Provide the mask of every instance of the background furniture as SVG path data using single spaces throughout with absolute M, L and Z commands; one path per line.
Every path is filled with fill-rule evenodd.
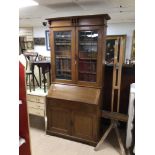
M 50 61 L 44 60 L 46 61 L 38 61 L 32 62 L 32 72 L 34 75 L 34 69 L 35 65 L 38 67 L 39 71 L 39 84 L 41 89 L 42 80 L 41 77 L 41 73 L 40 69 L 42 69 L 43 78 L 44 88 L 44 92 L 46 92 L 46 88 L 45 84 L 47 81 L 46 77 L 45 76 L 46 73 L 49 73 L 49 84 L 51 84 L 51 65 Z
M 28 94 L 27 96 L 27 100 L 29 112 L 29 114 L 31 114 L 43 117 L 45 116 L 45 103 L 46 99 L 45 101 L 45 96 L 32 95 Z
M 35 90 L 35 84 L 34 79 L 35 79 L 39 87 L 39 85 L 38 81 L 34 73 L 34 69 L 32 65 L 33 62 L 37 60 L 38 54 L 37 52 L 24 52 L 24 54 L 26 61 L 26 80 L 28 78 L 29 83 L 28 81 L 27 85 L 29 85 L 30 93 L 31 91 L 31 78 L 32 76 L 33 87 L 34 92 Z M 26 81 L 27 83 L 27 80 Z
M 106 64 L 113 64 L 114 62 L 114 54 L 115 46 L 115 42 L 118 38 L 118 45 L 117 47 L 119 52 L 121 48 L 123 48 L 123 52 L 122 56 L 123 62 L 125 62 L 124 58 L 125 56 L 126 40 L 126 35 L 107 35 L 106 38 L 106 59 L 105 57 Z
M 111 101 L 110 111 L 106 111 L 105 116 L 103 115 L 102 114 L 103 118 L 108 118 L 111 122 L 109 127 L 103 135 L 101 139 L 95 148 L 96 152 L 97 151 L 101 144 L 104 143 L 104 142 L 108 135 L 111 130 L 114 129 L 116 133 L 117 138 L 120 148 L 120 154 L 123 155 L 127 154 L 125 152 L 125 150 L 122 141 L 119 131 L 118 126 L 118 121 L 122 121 L 122 118 L 126 119 L 127 118 L 127 114 L 124 118 L 124 113 L 123 116 L 120 112 L 120 91 L 121 83 L 122 73 L 123 55 L 124 52 L 123 51 L 124 49 L 122 45 L 123 45 L 123 37 L 118 37 L 115 41 L 114 51 L 114 55 L 113 60 L 114 60 L 113 65 L 113 74 L 112 79 L 113 77 L 112 84 Z M 116 95 L 116 110 L 114 110 L 114 101 Z M 119 40 L 122 43 L 119 45 Z M 118 47 L 119 46 L 120 46 L 120 51 Z M 107 114 L 109 115 L 106 115 Z
M 27 94 L 27 101 L 28 107 L 29 117 L 30 125 L 31 127 L 39 129 L 45 131 L 46 127 L 46 115 L 45 111 L 46 105 L 45 107 L 46 103 L 46 94 L 38 94 L 40 93 L 34 94 L 34 93 L 32 94 Z
M 135 130 L 134 132 L 135 128 L 135 83 L 132 83 L 130 86 L 130 92 L 129 105 L 128 112 L 129 118 L 127 124 L 127 129 L 126 144 L 126 148 L 131 150 L 131 147 L 133 147 L 135 142 L 134 139 L 135 134 L 134 136 Z M 132 152 L 134 152 L 133 149 Z
M 25 57 L 27 57 L 29 61 L 36 61 L 38 57 L 38 53 L 36 52 L 24 52 Z
M 30 142 L 29 126 L 28 115 L 27 107 L 26 94 L 25 77 L 25 71 L 24 67 L 20 62 L 19 64 L 19 98 L 20 102 L 19 107 L 19 133 L 20 141 L 22 145 L 20 145 L 19 150 L 19 155 L 31 155 Z
M 131 54 L 131 60 L 134 60 L 135 62 L 135 31 L 134 29 L 132 37 L 132 41 Z
M 28 81 L 27 85 L 29 85 L 30 93 L 31 91 L 31 76 L 33 79 L 33 75 L 32 71 L 26 71 L 26 80 L 27 78 L 29 79 L 25 81 Z M 33 80 L 33 90 L 35 90 L 35 85 Z
M 120 94 L 120 112 L 124 114 L 128 114 L 129 97 L 130 91 L 130 84 L 135 82 L 135 65 L 129 65 L 123 64 L 122 69 L 121 87 Z M 111 80 L 112 81 L 113 66 L 112 64 L 109 64 L 105 65 L 104 83 L 104 89 L 107 90 L 103 92 L 103 104 L 102 109 L 105 110 L 109 111 L 110 109 L 111 98 L 112 84 Z M 114 100 L 114 110 L 116 110 L 116 100 Z
M 34 79 L 35 79 L 39 87 L 41 88 L 42 83 L 41 74 L 41 72 L 43 76 L 44 92 L 46 92 L 46 88 L 45 84 L 47 80 L 45 76 L 46 73 L 49 73 L 49 82 L 50 80 L 49 84 L 51 84 L 51 75 L 50 70 L 51 68 L 50 61 L 45 59 L 49 59 L 49 57 L 45 57 L 45 58 L 44 60 L 42 56 L 40 57 L 37 52 L 24 52 L 24 54 L 27 59 L 27 64 L 29 64 L 29 68 L 30 68 L 28 72 L 25 72 L 29 75 L 32 75 L 33 79 L 33 86 L 35 87 L 34 83 Z M 39 83 L 35 75 L 34 70 L 35 66 L 37 66 L 39 70 Z M 31 84 L 30 87 L 31 89 Z
M 33 38 L 30 34 L 30 36 L 20 36 L 19 39 L 19 45 L 21 52 L 24 52 L 29 50 L 33 50 L 34 49 L 34 45 Z
M 46 103 L 47 123 L 47 134 L 55 135 L 71 139 L 93 145 L 97 144 L 100 136 L 100 127 L 101 109 L 103 85 L 104 70 L 105 54 L 105 43 L 106 27 L 107 21 L 111 18 L 107 15 L 102 15 L 82 16 L 48 19 L 50 30 L 51 59 L 52 75 L 52 84 L 48 92 Z

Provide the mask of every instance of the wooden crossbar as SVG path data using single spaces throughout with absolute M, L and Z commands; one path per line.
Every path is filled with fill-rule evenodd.
M 128 115 L 123 114 L 115 112 L 111 112 L 103 110 L 102 111 L 102 117 L 105 118 L 113 120 L 121 121 L 126 122 L 128 121 Z

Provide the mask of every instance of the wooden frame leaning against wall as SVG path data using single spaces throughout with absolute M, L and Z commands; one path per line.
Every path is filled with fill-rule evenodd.
M 132 42 L 131 53 L 131 60 L 135 60 L 135 30 L 133 30 L 132 38 Z
M 118 50 L 119 50 L 122 48 L 120 47 L 121 45 L 123 46 L 123 56 L 122 54 L 123 58 L 123 62 L 125 62 L 125 55 L 126 41 L 126 35 L 107 35 L 106 38 L 106 48 L 105 63 L 108 64 L 113 64 L 114 56 L 115 42 L 115 40 L 119 39 L 118 40 L 119 40 L 118 45 Z M 123 40 L 123 44 L 119 41 Z M 120 39 L 121 37 L 124 39 Z

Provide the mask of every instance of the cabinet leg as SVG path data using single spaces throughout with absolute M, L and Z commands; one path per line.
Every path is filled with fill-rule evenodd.
M 122 141 L 118 130 L 117 126 L 114 127 L 118 140 L 121 151 L 121 155 L 126 155 Z
M 29 81 L 29 87 L 31 93 L 31 82 L 30 75 L 28 75 Z
M 41 89 L 41 75 L 40 66 L 39 68 L 39 83 Z

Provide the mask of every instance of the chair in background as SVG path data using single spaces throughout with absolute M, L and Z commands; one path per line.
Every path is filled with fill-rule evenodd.
M 31 80 L 32 78 L 33 88 L 34 92 L 35 90 L 35 84 L 34 79 L 35 79 L 39 87 L 39 85 L 38 81 L 33 71 L 32 70 L 32 63 L 35 62 L 38 56 L 38 53 L 36 52 L 25 52 L 24 54 L 26 61 L 26 81 L 28 86 L 29 84 L 30 93 L 31 91 Z
M 30 93 L 31 91 L 31 78 L 34 79 L 34 75 L 31 69 L 31 64 L 27 57 L 25 57 L 26 61 L 26 84 L 29 85 Z M 35 87 L 34 80 L 32 80 L 33 82 L 33 89 L 35 92 Z M 27 82 L 28 80 L 28 84 Z
M 50 57 L 43 56 L 39 55 L 38 58 L 39 61 L 33 63 L 33 70 L 35 65 L 38 67 L 39 71 L 39 77 L 40 89 L 43 82 L 44 88 L 44 92 L 46 92 L 46 84 L 48 80 L 47 81 L 46 74 L 49 74 L 49 83 L 48 85 L 52 84 L 51 83 L 51 75 L 50 71 L 51 67 L 50 62 Z M 42 78 L 43 75 L 43 80 Z
M 36 61 L 38 57 L 38 53 L 36 52 L 24 52 L 24 56 L 27 57 L 29 61 Z

